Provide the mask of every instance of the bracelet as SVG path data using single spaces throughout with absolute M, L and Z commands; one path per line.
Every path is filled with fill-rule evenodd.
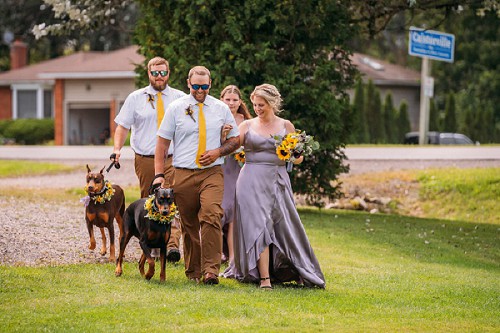
M 165 178 L 165 175 L 162 173 L 158 174 L 156 174 L 153 179 L 154 180 L 158 178 Z

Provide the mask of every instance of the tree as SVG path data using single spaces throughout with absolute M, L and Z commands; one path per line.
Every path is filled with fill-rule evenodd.
M 387 143 L 396 143 L 398 142 L 396 134 L 396 116 L 391 93 L 387 93 L 385 97 L 383 108 L 383 112 L 385 131 L 385 137 Z
M 404 137 L 406 133 L 410 132 L 411 127 L 409 119 L 408 110 L 408 106 L 407 102 L 403 100 L 400 105 L 398 114 L 398 118 L 397 120 L 399 132 L 398 140 L 399 144 L 404 142 Z
M 62 55 L 66 52 L 89 49 L 94 50 L 114 50 L 131 44 L 132 30 L 135 24 L 137 13 L 136 6 L 133 2 L 129 6 L 121 7 L 106 24 L 93 24 L 93 31 L 85 30 L 81 31 L 72 29 L 58 30 L 58 34 L 52 34 L 41 39 L 37 39 L 31 32 L 38 27 L 34 22 L 44 22 L 40 24 L 45 27 L 53 27 L 55 32 L 60 27 L 65 27 L 64 22 L 70 22 L 71 14 L 62 14 L 58 17 L 54 17 L 53 8 L 64 10 L 70 2 L 65 2 L 53 0 L 48 4 L 40 0 L 1 0 L 0 5 L 0 31 L 24 42 L 28 45 L 29 53 L 29 63 L 35 63 Z M 0 71 L 10 69 L 9 44 L 0 42 Z M 90 21 L 79 21 L 85 23 Z M 106 3 L 104 0 L 99 3 Z
M 445 108 L 445 114 L 443 126 L 443 131 L 448 132 L 455 132 L 457 129 L 457 120 L 455 108 L 455 101 L 454 94 L 450 93 L 447 98 Z
M 430 99 L 429 123 L 429 131 L 440 131 L 440 119 L 439 112 L 436 106 L 434 99 Z
M 369 141 L 367 123 L 364 110 L 364 99 L 365 91 L 363 83 L 361 79 L 356 82 L 354 97 L 352 108 L 352 133 L 350 143 L 368 143 Z
M 141 18 L 136 28 L 136 40 L 146 58 L 161 54 L 171 61 L 173 70 L 171 78 L 172 82 L 185 82 L 189 68 L 198 64 L 207 66 L 212 71 L 213 85 L 211 93 L 215 96 L 226 84 L 237 84 L 248 95 L 256 85 L 266 82 L 277 86 L 284 98 L 284 116 L 292 121 L 298 128 L 314 135 L 321 145 L 321 150 L 312 158 L 307 160 L 292 173 L 294 190 L 306 196 L 310 203 L 319 204 L 323 196 L 335 197 L 338 189 L 334 182 L 338 174 L 348 170 L 343 163 L 345 156 L 341 149 L 347 140 L 350 127 L 349 118 L 349 98 L 345 91 L 353 84 L 354 70 L 349 59 L 349 53 L 343 50 L 353 31 L 347 24 L 349 16 L 344 7 L 334 0 L 323 0 L 311 2 L 293 1 L 277 4 L 269 0 L 248 1 L 210 0 L 200 5 L 194 2 L 158 2 L 140 1 Z M 164 20 L 164 13 L 170 13 L 169 20 Z M 325 34 L 326 27 L 336 33 Z
M 366 88 L 366 95 L 364 112 L 368 123 L 368 131 L 371 144 L 372 143 L 380 143 L 384 142 L 384 133 L 385 129 L 383 123 L 382 111 L 381 108 L 380 93 L 371 80 L 370 80 Z

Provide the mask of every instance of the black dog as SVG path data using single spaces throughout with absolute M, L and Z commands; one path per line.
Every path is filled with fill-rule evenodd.
M 174 194 L 172 189 L 156 188 L 154 191 L 154 198 L 151 203 L 151 198 L 142 198 L 132 203 L 126 210 L 124 216 L 124 233 L 120 240 L 120 251 L 116 266 L 115 275 L 119 277 L 122 273 L 122 263 L 125 249 L 132 236 L 138 237 L 143 253 L 139 262 L 139 271 L 147 280 L 151 279 L 155 271 L 155 261 L 151 254 L 151 248 L 160 248 L 160 260 L 161 266 L 160 281 L 165 281 L 166 251 L 166 247 L 170 237 L 171 223 L 166 221 L 172 213 L 172 206 L 174 203 Z M 145 275 L 144 266 L 147 259 L 149 267 L 148 271 Z M 148 200 L 148 205 L 149 209 L 144 206 Z

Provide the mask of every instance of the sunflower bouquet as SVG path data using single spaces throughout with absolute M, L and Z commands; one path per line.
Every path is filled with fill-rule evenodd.
M 276 153 L 279 159 L 288 162 L 293 162 L 302 156 L 307 156 L 311 155 L 314 151 L 319 149 L 319 142 L 315 141 L 313 136 L 307 135 L 305 131 L 296 130 L 295 132 L 289 133 L 284 136 L 278 135 L 273 136 L 274 140 L 275 138 Z
M 244 147 L 240 147 L 232 154 L 234 158 L 239 164 L 241 167 L 245 162 L 245 152 L 243 148 Z

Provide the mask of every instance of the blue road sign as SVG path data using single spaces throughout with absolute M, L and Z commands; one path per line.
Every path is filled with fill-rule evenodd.
M 432 59 L 450 62 L 454 62 L 454 53 L 455 37 L 453 34 L 449 34 L 436 31 L 424 30 L 419 28 L 411 27 L 409 34 L 409 54 L 414 56 L 425 57 Z

